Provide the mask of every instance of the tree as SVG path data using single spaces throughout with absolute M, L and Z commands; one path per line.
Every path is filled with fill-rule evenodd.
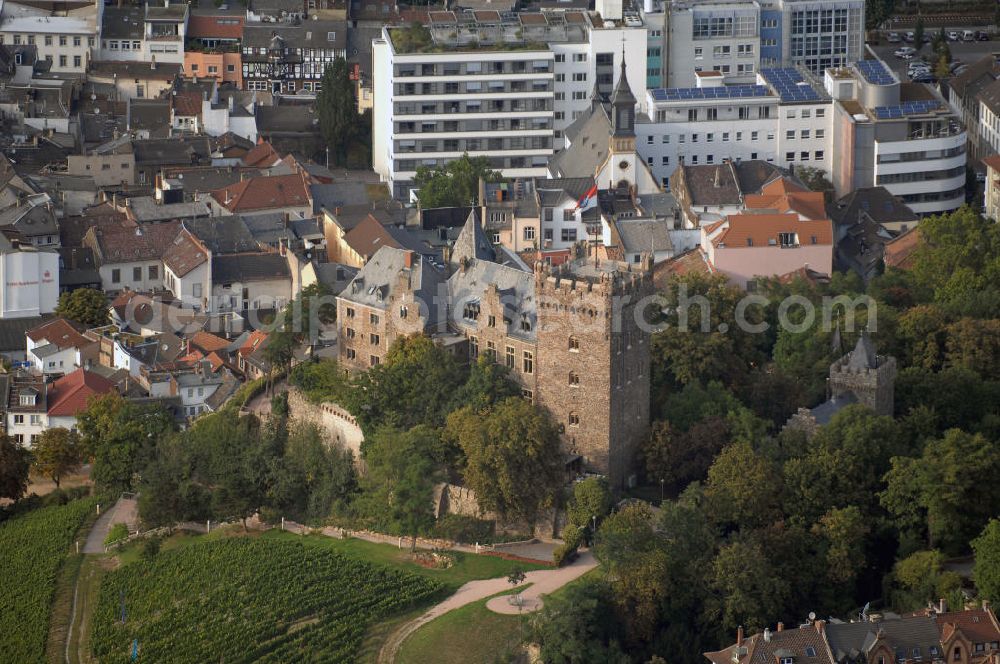
M 33 466 L 38 473 L 51 479 L 58 490 L 62 478 L 66 475 L 78 471 L 82 464 L 82 452 L 79 433 L 61 427 L 46 429 L 35 439 L 33 447 Z
M 567 519 L 570 525 L 580 528 L 592 528 L 600 524 L 613 507 L 613 502 L 605 477 L 591 477 L 573 484 L 573 493 L 567 508 Z
M 711 604 L 723 631 L 733 632 L 742 624 L 752 633 L 770 624 L 774 616 L 780 615 L 791 592 L 790 580 L 781 577 L 767 556 L 761 543 L 752 538 L 736 538 L 722 547 L 712 564 L 710 586 L 714 592 Z
M 755 527 L 771 523 L 780 513 L 781 470 L 769 460 L 757 452 L 747 442 L 734 442 L 722 451 L 709 469 L 705 493 L 709 511 L 717 522 L 738 524 L 742 527 Z
M 533 523 L 541 509 L 548 506 L 562 481 L 562 456 L 558 431 L 549 414 L 521 397 L 509 397 L 484 413 L 466 407 L 452 413 L 447 419 L 446 436 L 458 444 L 465 456 L 465 463 L 462 473 L 466 484 L 475 492 L 480 508 Z
M 825 563 L 823 567 L 829 580 L 836 584 L 848 584 L 853 582 L 865 564 L 864 547 L 864 540 L 869 531 L 865 518 L 859 509 L 854 505 L 843 508 L 833 508 L 823 515 L 812 528 L 812 533 L 821 539 L 821 552 Z
M 1000 512 L 1000 488 L 994 480 L 1000 470 L 1000 449 L 980 434 L 972 434 L 956 429 L 950 429 L 939 439 L 929 441 L 919 458 L 893 457 L 891 468 L 886 475 L 886 488 L 881 495 L 882 504 L 904 524 L 927 533 L 927 542 L 950 553 L 960 553 L 968 546 L 968 542 L 980 532 L 990 519 Z
M 324 432 L 316 425 L 308 422 L 295 425 L 290 432 L 281 463 L 282 472 L 277 475 L 276 482 L 268 501 L 277 508 L 286 511 L 288 516 L 309 523 L 320 522 L 335 513 L 345 511 L 348 503 L 358 489 L 352 453 L 337 442 L 327 440 Z
M 99 327 L 107 324 L 109 319 L 107 298 L 102 291 L 88 288 L 81 288 L 61 294 L 55 311 L 56 315 L 63 317 L 89 327 Z
M 418 199 L 422 208 L 456 207 L 476 205 L 478 196 L 478 185 L 480 178 L 488 182 L 494 182 L 500 180 L 500 172 L 490 168 L 490 159 L 484 156 L 470 157 L 467 153 L 438 167 L 418 166 L 414 179 L 414 187 L 418 188 Z
M 917 20 L 914 31 L 914 43 L 915 47 L 918 51 L 922 50 L 924 44 L 925 26 L 923 17 L 921 15 Z
M 986 320 L 964 317 L 946 327 L 946 365 L 952 367 L 960 367 L 976 372 L 985 379 L 1000 377 L 1000 319 Z
M 363 484 L 365 491 L 356 503 L 355 509 L 377 526 L 412 537 L 411 549 L 415 548 L 417 536 L 431 529 L 434 523 L 433 490 L 440 474 L 441 464 L 435 459 L 439 456 L 440 438 L 437 431 L 423 424 L 406 431 L 385 427 L 376 430 L 366 449 L 365 456 L 368 472 Z
M 345 395 L 345 405 L 357 418 L 366 432 L 384 424 L 406 429 L 422 424 L 440 427 L 451 408 L 455 393 L 466 381 L 468 369 L 452 354 L 424 335 L 417 334 L 407 337 L 398 337 L 389 349 L 383 363 L 358 376 L 349 394 Z
M 348 62 L 342 57 L 337 57 L 334 61 L 326 66 L 321 82 L 322 86 L 316 100 L 316 109 L 320 131 L 327 148 L 334 157 L 334 163 L 338 165 L 346 165 L 349 147 L 354 139 L 354 134 L 359 124 L 359 116 L 354 95 L 354 88 L 350 80 Z
M 521 387 L 510 378 L 508 368 L 492 360 L 485 355 L 481 355 L 477 362 L 472 365 L 466 382 L 455 392 L 453 403 L 449 406 L 449 410 L 454 410 L 467 405 L 476 410 L 484 410 L 509 397 L 521 395 Z
M 895 605 L 902 610 L 910 610 L 926 605 L 926 602 L 948 597 L 962 586 L 958 573 L 943 570 L 944 557 L 938 550 L 918 551 L 894 565 L 893 575 L 900 590 L 895 594 L 894 601 Z
M 135 490 L 138 477 L 155 450 L 157 437 L 173 429 L 174 423 L 168 412 L 159 406 L 138 404 L 128 402 L 115 392 L 91 400 L 85 409 L 77 415 L 77 428 L 80 433 L 83 456 L 93 458 L 91 477 L 98 489 L 114 492 Z
M 625 654 L 621 645 L 623 635 L 612 603 L 610 590 L 600 581 L 586 579 L 578 583 L 568 585 L 563 592 L 548 596 L 543 607 L 532 624 L 533 637 L 540 644 L 540 659 L 549 664 L 629 664 L 633 660 Z
M 945 79 L 951 74 L 950 70 L 949 57 L 943 53 L 939 57 L 934 71 L 935 73 L 935 77 L 939 79 Z
M 0 434 L 0 498 L 16 501 L 23 497 L 27 489 L 30 464 L 30 453 L 5 434 Z
M 992 518 L 981 533 L 971 544 L 974 554 L 975 561 L 973 571 L 973 578 L 980 597 L 994 603 L 1000 600 L 1000 520 Z
M 828 203 L 832 201 L 835 189 L 833 185 L 822 170 L 814 167 L 797 167 L 794 172 L 795 176 L 805 184 L 811 191 L 823 193 L 825 199 Z
M 730 429 L 726 420 L 716 415 L 696 423 L 688 431 L 680 432 L 673 429 L 669 422 L 655 422 L 640 450 L 640 456 L 643 462 L 647 481 L 661 483 L 674 495 L 693 481 L 703 480 L 715 457 L 730 441 Z

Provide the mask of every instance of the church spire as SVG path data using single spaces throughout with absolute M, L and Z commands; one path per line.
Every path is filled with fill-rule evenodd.
M 611 97 L 611 102 L 613 114 L 612 121 L 613 135 L 618 136 L 634 136 L 635 105 L 637 101 L 629 85 L 626 70 L 625 54 L 623 48 L 620 77 Z

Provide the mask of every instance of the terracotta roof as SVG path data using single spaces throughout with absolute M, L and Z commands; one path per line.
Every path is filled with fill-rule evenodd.
M 995 170 L 1000 171 L 1000 154 L 996 154 L 986 157 L 981 161 L 990 168 Z
M 172 244 L 163 255 L 164 264 L 178 277 L 182 277 L 208 260 L 208 255 L 201 243 L 186 229 L 182 229 Z
M 797 664 L 832 664 L 835 660 L 821 630 L 812 624 L 808 624 L 801 627 L 755 634 L 721 651 L 704 653 L 704 656 L 715 664 L 773 664 L 789 657 Z
M 661 289 L 671 275 L 683 275 L 695 273 L 710 274 L 714 271 L 706 255 L 700 248 L 696 247 L 660 263 L 655 264 L 653 268 L 654 282 Z
M 53 416 L 74 416 L 87 407 L 88 400 L 93 396 L 109 393 L 114 390 L 114 382 L 95 373 L 87 371 L 81 368 L 56 380 L 48 389 L 48 415 Z
M 93 342 L 86 337 L 69 322 L 63 318 L 57 318 L 42 325 L 27 331 L 25 335 L 37 343 L 43 341 L 56 345 L 60 350 L 71 347 L 80 348 Z
M 269 142 L 264 141 L 259 143 L 246 153 L 242 161 L 243 166 L 254 167 L 269 167 L 280 161 L 281 157 Z
M 826 218 L 824 196 L 822 192 L 814 192 L 805 190 L 786 178 L 780 178 L 765 185 L 759 195 L 753 194 L 745 195 L 745 209 L 774 210 L 778 212 L 797 212 L 800 216 L 814 220 Z
M 749 214 L 729 215 L 727 219 L 708 226 L 704 230 L 709 236 L 716 247 L 724 245 L 731 248 L 767 247 L 779 242 L 779 233 L 797 233 L 801 245 L 833 245 L 832 223 L 829 219 L 811 220 L 800 220 L 796 214 Z
M 183 92 L 176 92 L 172 99 L 172 106 L 175 115 L 187 117 L 200 116 L 202 109 L 202 98 L 201 94 L 195 91 L 185 91 Z
M 212 352 L 207 355 L 206 359 L 210 364 L 212 372 L 216 372 L 227 363 L 217 352 Z
M 245 180 L 212 192 L 212 196 L 222 205 L 234 213 L 241 212 L 302 206 L 311 206 L 311 202 L 307 180 L 300 172 L 287 175 L 256 177 Z
M 242 39 L 244 25 L 244 17 L 233 15 L 218 16 L 190 15 L 188 23 L 187 36 L 194 38 Z
M 388 231 L 385 226 L 369 213 L 362 221 L 344 236 L 344 242 L 362 257 L 367 258 L 373 256 L 383 245 L 401 249 L 403 248 Z
M 918 227 L 915 227 L 884 244 L 884 261 L 887 267 L 894 267 L 900 269 L 909 269 L 912 264 L 913 255 L 922 243 L 922 238 Z
M 940 613 L 936 615 L 936 619 L 938 626 L 942 633 L 942 641 L 946 629 L 954 630 L 956 628 L 973 643 L 986 643 L 1000 641 L 1000 627 L 990 609 L 979 608 L 970 610 Z
M 238 351 L 241 356 L 246 357 L 253 353 L 268 336 L 265 332 L 258 330 L 253 330 Z
M 190 338 L 190 345 L 203 351 L 209 353 L 216 351 L 225 350 L 231 344 L 227 340 L 205 331 L 199 331 Z
M 830 276 L 820 272 L 811 269 L 806 266 L 804 266 L 785 274 L 777 277 L 779 283 L 790 284 L 798 279 L 802 279 L 815 285 L 822 284 L 826 284 L 830 282 Z
M 156 260 L 160 259 L 176 237 L 181 227 L 180 221 L 169 221 L 164 223 L 148 224 L 129 227 L 114 225 L 95 226 L 88 231 L 84 238 L 84 244 L 94 250 L 99 265 L 111 263 L 130 262 L 140 260 Z

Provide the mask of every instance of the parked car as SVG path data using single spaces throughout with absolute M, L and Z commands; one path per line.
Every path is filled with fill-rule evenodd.
M 903 59 L 908 61 L 913 59 L 916 56 L 915 52 L 910 51 L 912 52 L 905 52 L 903 55 L 899 56 Z
M 899 58 L 912 59 L 916 51 L 913 47 L 905 46 L 895 50 L 894 55 Z
M 959 41 L 960 37 L 960 36 L 958 31 L 949 31 L 947 34 L 947 39 L 950 41 Z
M 922 41 L 923 44 L 929 44 L 933 42 L 933 38 L 928 34 L 925 33 L 923 36 Z
M 915 83 L 934 83 L 938 80 L 933 76 L 933 74 L 928 71 L 926 72 L 922 72 L 917 75 L 911 76 L 911 81 Z
M 965 30 L 962 34 L 962 41 L 973 41 L 975 38 L 975 33 L 971 30 Z
M 890 32 L 886 40 L 890 43 L 901 43 L 901 37 L 899 33 L 895 32 Z
M 915 36 L 914 32 L 910 31 L 906 32 L 903 38 L 905 42 L 910 43 L 914 42 Z
M 908 64 L 908 69 L 912 70 L 913 69 L 925 67 L 931 67 L 928 63 L 922 59 L 913 59 Z
M 974 35 L 976 41 L 991 41 L 991 36 L 988 32 L 984 31 L 976 31 Z
M 949 71 L 953 73 L 965 64 L 960 60 L 953 60 L 949 66 Z

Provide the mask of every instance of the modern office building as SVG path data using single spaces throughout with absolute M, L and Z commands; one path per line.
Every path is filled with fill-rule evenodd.
M 629 25 L 582 12 L 546 12 L 503 15 L 495 11 L 470 12 L 430 12 L 428 26 L 401 28 L 385 27 L 373 44 L 373 86 L 374 92 L 373 165 L 396 197 L 407 198 L 418 165 L 439 166 L 468 152 L 471 156 L 486 156 L 506 177 L 521 178 L 545 176 L 549 157 L 562 147 L 562 131 L 590 107 L 590 97 L 595 88 L 610 96 L 625 59 L 631 89 L 645 91 L 646 33 L 639 19 L 632 15 Z
M 864 45 L 864 0 L 776 0 L 765 2 L 746 0 L 712 0 L 705 2 L 675 0 L 665 4 L 665 34 L 667 51 L 662 67 L 669 75 L 665 82 L 668 87 L 689 87 L 695 84 L 694 76 L 698 72 L 718 71 L 725 75 L 729 83 L 752 83 L 757 69 L 763 67 L 800 66 L 819 76 L 828 67 L 843 66 L 862 57 Z
M 801 166 L 815 167 L 830 176 L 832 165 L 832 134 L 829 128 L 832 115 L 832 101 L 820 83 L 803 70 L 792 68 L 766 68 L 757 73 L 753 85 L 724 85 L 725 76 L 715 71 L 699 72 L 696 76 L 697 86 L 690 88 L 665 88 L 649 90 L 636 129 L 638 151 L 659 181 L 667 187 L 669 177 L 681 163 L 688 165 L 722 164 L 724 160 L 763 160 L 785 168 Z
M 842 68 L 828 70 L 825 75 L 826 90 L 837 102 L 831 128 L 834 142 L 838 147 L 838 158 L 832 179 L 838 193 L 880 185 L 898 197 L 919 215 L 952 211 L 964 204 L 967 154 L 967 134 L 960 117 L 936 92 L 926 85 L 901 81 L 879 60 L 870 58 Z

